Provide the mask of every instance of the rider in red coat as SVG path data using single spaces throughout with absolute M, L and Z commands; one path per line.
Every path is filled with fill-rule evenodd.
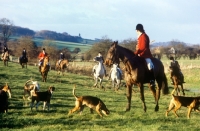
M 39 67 L 39 72 L 41 70 L 41 66 L 43 62 L 44 58 L 44 57 L 48 55 L 45 51 L 45 49 L 44 47 L 41 53 L 40 53 L 38 57 L 39 59 L 39 65 L 38 63 Z
M 140 57 L 146 58 L 145 59 L 147 64 L 148 70 L 149 68 L 151 78 L 150 83 L 150 84 L 152 87 L 155 86 L 155 79 L 153 70 L 154 66 L 151 60 L 152 56 L 153 57 L 150 50 L 150 41 L 148 36 L 145 32 L 143 28 L 143 25 L 141 24 L 137 24 L 136 28 L 136 32 L 138 36 L 136 48 L 136 51 L 134 53 Z

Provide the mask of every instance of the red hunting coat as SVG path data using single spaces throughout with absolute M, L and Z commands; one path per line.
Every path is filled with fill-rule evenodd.
M 150 41 L 148 35 L 145 33 L 143 33 L 139 36 L 138 41 L 138 42 L 136 46 L 136 51 L 134 52 L 136 56 L 137 55 L 144 58 L 152 58 L 152 55 L 150 51 L 150 46 L 149 48 L 150 44 Z

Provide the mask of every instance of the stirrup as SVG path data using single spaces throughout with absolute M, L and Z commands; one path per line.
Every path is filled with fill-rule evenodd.
M 153 80 L 150 81 L 150 86 L 153 87 L 157 86 L 155 85 L 155 81 Z

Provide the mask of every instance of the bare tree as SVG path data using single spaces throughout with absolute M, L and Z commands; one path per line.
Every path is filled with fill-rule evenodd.
M 19 38 L 18 41 L 18 46 L 16 48 L 17 52 L 16 50 L 16 55 L 19 56 L 23 55 L 22 54 L 23 48 L 25 48 L 27 52 L 28 57 L 31 59 L 33 59 L 37 57 L 37 47 L 36 43 L 33 42 L 32 37 L 28 36 L 23 36 Z
M 57 48 L 56 44 L 54 40 L 47 39 L 42 42 L 43 47 L 40 49 L 39 50 L 41 53 L 42 48 L 45 48 L 47 53 L 49 54 L 52 61 L 56 61 L 59 56 L 59 50 Z
M 13 31 L 13 22 L 10 20 L 6 18 L 2 18 L 1 20 L 0 18 L 0 38 L 3 44 L 6 45 L 7 45 L 7 43 Z

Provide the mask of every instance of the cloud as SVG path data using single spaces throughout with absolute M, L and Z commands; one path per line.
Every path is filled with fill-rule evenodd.
M 108 0 L 95 1 L 91 0 L 53 0 L 35 0 L 31 1 L 23 0 L 18 0 L 18 2 L 14 2 L 14 0 L 7 0 L 5 1 L 0 1 L 1 7 L 0 9 L 2 13 L 0 17 L 4 17 L 13 20 L 16 25 L 24 27 L 24 26 L 34 30 L 41 30 L 46 29 L 55 31 L 60 32 L 67 32 L 72 35 L 82 34 L 82 37 L 91 38 L 98 38 L 106 35 L 112 39 L 117 40 L 115 39 L 121 40 L 132 37 L 133 39 L 136 38 L 135 29 L 136 24 L 141 23 L 144 25 L 146 31 L 152 39 L 159 41 L 169 41 L 174 38 L 183 41 L 189 42 L 196 43 L 200 42 L 199 38 L 194 34 L 194 28 L 196 34 L 200 34 L 199 26 L 200 24 L 199 12 L 200 2 L 197 0 L 185 1 L 179 0 L 173 1 L 175 0 L 156 1 L 158 0 L 145 0 L 145 2 L 140 0 L 112 0 L 114 1 Z

